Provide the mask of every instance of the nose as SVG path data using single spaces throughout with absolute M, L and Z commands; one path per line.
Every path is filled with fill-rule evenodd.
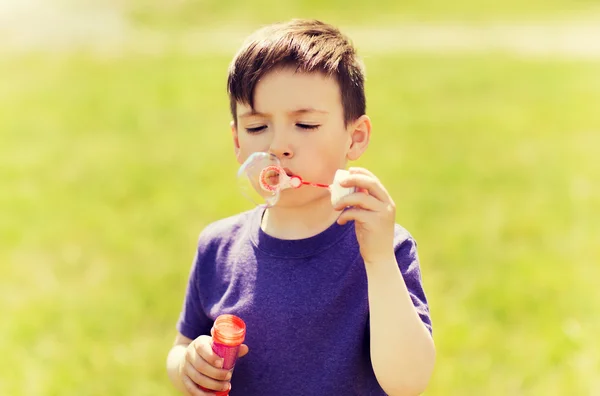
M 285 158 L 289 159 L 293 157 L 294 153 L 289 143 L 283 140 L 279 137 L 274 137 L 269 149 L 269 153 L 273 154 L 279 158 Z

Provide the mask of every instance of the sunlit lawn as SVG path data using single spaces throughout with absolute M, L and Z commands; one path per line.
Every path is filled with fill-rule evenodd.
M 250 207 L 235 189 L 235 165 L 228 129 L 228 106 L 224 88 L 228 58 L 174 54 L 155 57 L 92 58 L 84 55 L 28 56 L 4 58 L 0 64 L 0 304 L 1 395 L 154 395 L 171 393 L 164 369 L 164 358 L 171 343 L 198 232 L 209 222 Z M 522 61 L 491 54 L 483 56 L 395 56 L 367 58 L 369 108 L 374 124 L 373 143 L 361 163 L 380 176 L 398 203 L 398 219 L 418 240 L 426 290 L 431 304 L 438 355 L 437 370 L 428 395 L 582 395 L 600 391 L 599 295 L 600 227 L 600 64 L 551 61 Z
M 131 18 L 141 25 L 173 29 L 190 28 L 201 29 L 207 27 L 233 28 L 241 26 L 253 26 L 258 23 L 265 24 L 294 17 L 299 18 L 320 18 L 336 24 L 349 25 L 378 26 L 382 24 L 393 24 L 404 21 L 412 22 L 461 21 L 474 23 L 544 19 L 557 20 L 588 16 L 600 13 L 600 4 L 592 0 L 575 1 L 571 0 L 540 0 L 522 1 L 518 0 L 492 1 L 458 0 L 452 2 L 440 0 L 407 0 L 403 1 L 387 0 L 372 2 L 357 0 L 257 0 L 250 2 L 232 2 L 213 0 L 191 1 L 146 0 L 122 0 L 118 2 Z

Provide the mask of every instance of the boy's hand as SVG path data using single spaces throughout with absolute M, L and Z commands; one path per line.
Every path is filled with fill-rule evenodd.
M 214 396 L 214 393 L 202 390 L 199 386 L 216 391 L 224 391 L 230 388 L 231 371 L 221 368 L 224 360 L 213 352 L 212 347 L 212 337 L 203 334 L 191 342 L 188 346 L 185 354 L 179 366 L 179 374 L 188 394 L 195 396 L 206 396 L 210 395 Z M 241 357 L 248 353 L 248 347 L 243 344 L 240 348 L 238 356 Z
M 357 187 L 358 192 L 346 196 L 339 200 L 334 207 L 337 211 L 349 207 L 338 218 L 338 224 L 344 224 L 351 220 L 355 220 L 355 228 L 361 254 L 365 263 L 395 260 L 393 244 L 395 221 L 395 204 L 386 189 L 374 174 L 363 168 L 350 168 L 348 176 L 340 182 L 342 187 Z

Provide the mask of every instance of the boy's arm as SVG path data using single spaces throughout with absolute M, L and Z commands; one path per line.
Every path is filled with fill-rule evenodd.
M 173 346 L 169 352 L 167 359 L 167 372 L 169 377 L 175 388 L 182 392 L 185 392 L 185 387 L 183 383 L 179 372 L 181 363 L 183 361 L 188 345 L 193 341 L 190 339 L 178 333 Z
M 390 396 L 417 395 L 424 392 L 432 374 L 435 360 L 435 347 L 430 333 L 417 313 L 405 282 L 394 256 L 385 261 L 379 262 L 365 263 L 368 281 L 368 289 L 370 313 L 370 336 L 371 358 L 374 371 L 381 386 Z
M 348 177 L 340 181 L 341 187 L 357 187 L 359 192 L 345 196 L 336 203 L 335 209 L 343 211 L 338 220 L 339 225 L 353 220 L 355 224 L 355 231 L 365 265 L 368 281 L 368 292 L 370 315 L 370 334 L 371 358 L 374 371 L 381 386 L 391 396 L 417 395 L 424 391 L 432 374 L 435 358 L 435 349 L 431 335 L 415 308 L 420 292 L 420 279 L 414 241 L 408 237 L 401 243 L 396 253 L 394 241 L 395 237 L 395 204 L 390 195 L 376 176 L 371 172 L 363 168 L 350 168 Z M 412 283 L 408 286 L 401 272 L 398 260 L 407 275 L 406 280 Z M 411 293 L 415 298 L 415 304 L 412 300 Z
M 178 331 L 174 343 L 167 356 L 166 367 L 168 376 L 175 387 L 186 394 L 193 395 L 204 395 L 205 393 L 196 386 L 186 373 L 186 360 L 190 360 L 188 349 L 193 342 L 195 350 L 201 344 L 208 344 L 206 339 L 199 340 L 200 336 L 209 334 L 213 322 L 204 312 L 201 302 L 202 297 L 199 288 L 202 262 L 212 260 L 206 257 L 206 245 L 212 240 L 205 230 L 199 237 L 196 253 L 191 267 L 181 312 L 176 326 Z M 208 348 L 210 354 L 213 349 Z

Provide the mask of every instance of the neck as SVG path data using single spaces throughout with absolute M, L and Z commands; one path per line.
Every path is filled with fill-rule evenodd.
M 322 199 L 313 201 L 309 204 L 299 207 L 276 207 L 268 208 L 265 212 L 262 220 L 261 227 L 263 231 L 272 236 L 281 239 L 303 239 L 311 237 L 325 230 L 335 222 L 341 213 L 340 211 L 335 211 L 331 205 L 329 196 L 327 196 Z

